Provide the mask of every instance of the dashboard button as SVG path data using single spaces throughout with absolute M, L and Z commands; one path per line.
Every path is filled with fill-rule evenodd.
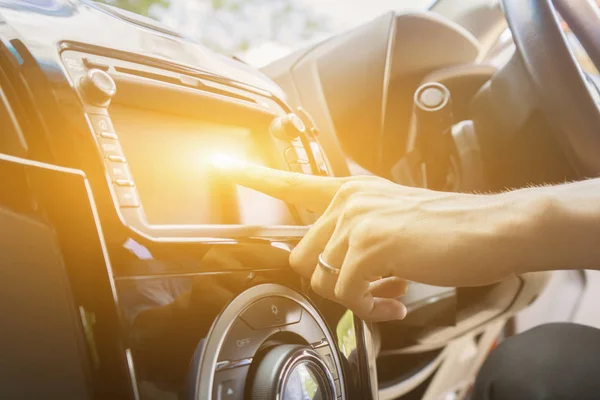
M 306 312 L 304 312 L 300 320 L 295 324 L 291 324 L 281 328 L 282 331 L 291 332 L 295 333 L 304 338 L 307 342 L 311 344 L 318 343 L 325 339 L 325 335 L 314 319 Z
M 302 107 L 298 107 L 297 110 L 300 115 L 300 117 L 304 120 L 305 124 L 306 125 L 310 126 L 309 132 L 314 136 L 318 136 L 319 132 L 319 131 L 311 115 Z
M 259 300 L 251 305 L 248 309 L 241 314 L 241 318 L 253 329 L 262 329 L 282 326 L 296 323 L 300 321 L 302 316 L 302 308 L 298 303 L 286 298 L 277 296 L 273 296 Z
M 85 71 L 84 66 L 83 66 L 80 58 L 75 55 L 64 55 L 63 58 L 63 62 L 64 64 L 71 74 L 77 73 L 81 73 Z
M 334 380 L 335 384 L 336 396 L 340 397 L 341 395 L 341 385 L 339 380 L 337 379 Z
M 108 160 L 107 165 L 111 178 L 116 182 L 119 180 L 127 180 L 131 181 L 132 179 L 131 174 L 128 167 L 126 163 L 109 161 Z
M 288 163 L 293 163 L 302 162 L 307 163 L 309 162 L 307 153 L 305 149 L 301 147 L 289 147 L 284 151 L 285 158 Z
M 319 353 L 319 354 L 323 360 L 332 375 L 334 379 L 338 379 L 338 374 L 331 350 L 329 346 L 325 346 L 314 350 Z
M 321 175 L 328 175 L 328 168 L 323 153 L 319 144 L 315 141 L 311 141 L 310 144 L 311 150 L 320 174 Z
M 244 391 L 247 374 L 249 367 L 245 367 L 237 368 L 225 371 L 216 372 L 213 383 L 213 400 L 231 400 L 244 399 Z
M 113 139 L 109 139 L 101 137 L 98 138 L 100 148 L 101 148 L 103 155 L 107 158 L 111 156 L 115 156 L 124 157 L 122 149 L 118 141 Z
M 115 186 L 115 191 L 117 196 L 118 202 L 121 207 L 139 207 L 140 205 L 137 193 L 134 187 L 120 186 Z
M 129 187 L 133 187 L 135 186 L 133 181 L 132 180 L 122 179 L 115 179 L 115 184 L 118 186 Z
M 235 380 L 228 380 L 221 383 L 219 389 L 219 400 L 224 399 L 232 399 L 239 398 L 238 393 L 239 388 Z
M 89 117 L 92 124 L 93 129 L 96 134 L 101 134 L 101 132 L 115 133 L 114 129 L 111 122 L 110 117 L 106 115 L 94 114 L 89 114 Z
M 112 162 L 121 163 L 125 163 L 126 161 L 126 160 L 123 156 L 111 155 L 109 157 L 108 155 L 108 160 Z
M 254 357 L 257 350 L 266 339 L 279 330 L 275 328 L 257 330 L 253 329 L 242 320 L 238 318 L 231 327 L 222 346 L 218 357 L 218 361 L 231 361 Z
M 103 62 L 93 59 L 88 58 L 90 57 L 83 57 L 82 60 L 83 64 L 89 69 L 96 68 L 96 69 L 100 69 L 104 71 L 108 71 L 109 69 L 109 65 Z
M 102 131 L 99 133 L 100 137 L 107 139 L 114 139 L 114 140 L 118 139 L 118 136 L 114 133 L 103 131 Z

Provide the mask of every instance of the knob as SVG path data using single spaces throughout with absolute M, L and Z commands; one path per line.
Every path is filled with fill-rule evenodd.
M 291 140 L 305 133 L 306 128 L 301 118 L 295 114 L 291 113 L 284 116 L 278 117 L 275 119 L 273 121 L 270 128 L 272 134 L 276 137 L 283 140 Z
M 100 105 L 106 105 L 116 93 L 116 84 L 109 74 L 99 69 L 90 69 L 85 76 L 82 77 L 79 81 L 79 88 L 84 99 L 85 100 L 93 104 Z
M 342 393 L 336 393 L 334 379 L 319 355 L 313 350 L 307 347 L 299 345 L 284 344 L 269 348 L 263 357 L 257 357 L 260 361 L 251 374 L 250 381 L 251 400 L 267 400 L 305 398 L 306 384 L 314 391 L 314 398 L 326 400 L 335 399 Z
M 314 137 L 318 136 L 319 132 L 318 128 L 317 128 L 314 120 L 310 114 L 302 107 L 298 107 L 297 110 L 301 117 L 310 127 L 309 131 L 312 136 Z

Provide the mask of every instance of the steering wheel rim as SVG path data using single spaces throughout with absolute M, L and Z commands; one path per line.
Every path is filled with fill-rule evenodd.
M 557 129 L 558 138 L 572 164 L 581 177 L 600 176 L 600 109 L 588 87 L 585 75 L 571 51 L 557 16 L 555 6 L 551 0 L 502 0 L 506 17 L 522 62 L 529 75 L 530 81 L 538 95 L 540 106 L 548 118 Z M 579 5 L 585 6 L 586 0 L 563 0 L 571 7 Z M 598 16 L 595 22 L 600 23 Z M 561 0 L 554 0 L 559 4 Z

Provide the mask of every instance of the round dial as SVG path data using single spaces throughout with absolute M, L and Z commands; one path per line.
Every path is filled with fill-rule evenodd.
M 323 400 L 332 400 L 337 398 L 335 391 L 335 383 L 325 364 L 314 350 L 302 345 L 279 345 L 269 350 L 261 361 L 257 368 L 252 382 L 251 399 L 256 400 L 291 400 L 300 399 Z
M 306 128 L 301 118 L 295 114 L 291 113 L 286 115 L 278 117 L 272 122 L 271 127 L 271 133 L 276 137 L 280 139 L 287 140 L 291 140 L 299 136 L 305 132 Z
M 116 84 L 109 74 L 99 69 L 90 69 L 85 76 L 81 78 L 78 85 L 84 100 L 96 105 L 106 105 L 115 94 L 116 92 Z
M 327 328 L 326 323 L 315 308 L 299 293 L 289 288 L 274 284 L 261 284 L 248 289 L 236 297 L 222 312 L 200 346 L 202 357 L 190 373 L 193 399 L 226 399 L 292 400 L 297 398 L 316 400 L 347 399 L 347 390 L 340 357 L 336 351 L 334 338 Z

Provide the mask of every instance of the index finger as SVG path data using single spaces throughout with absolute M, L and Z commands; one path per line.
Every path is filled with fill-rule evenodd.
M 258 191 L 286 202 L 320 211 L 324 211 L 336 193 L 345 181 L 343 178 L 338 178 L 307 175 L 299 173 L 279 170 L 260 166 L 255 164 L 238 162 L 228 166 L 215 165 L 221 175 L 235 183 Z

